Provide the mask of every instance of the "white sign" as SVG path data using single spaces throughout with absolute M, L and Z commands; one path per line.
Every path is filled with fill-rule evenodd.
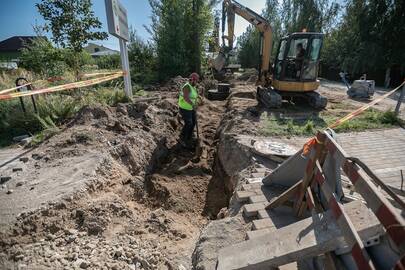
M 106 9 L 108 26 L 109 33 L 111 34 L 119 39 L 122 68 L 125 73 L 124 78 L 125 92 L 127 97 L 132 97 L 132 87 L 131 82 L 129 61 L 128 57 L 128 53 L 126 43 L 129 39 L 127 12 L 123 5 L 117 0 L 105 0 Z
M 117 38 L 121 38 L 128 42 L 129 39 L 128 22 L 127 15 L 127 11 L 123 5 L 121 4 L 119 0 L 105 0 L 108 27 L 109 33 L 117 37 Z

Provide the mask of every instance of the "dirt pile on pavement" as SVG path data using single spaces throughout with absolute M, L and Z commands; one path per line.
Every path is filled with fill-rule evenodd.
M 176 140 L 181 125 L 178 120 L 175 93 L 168 93 L 157 100 L 127 104 L 119 104 L 116 108 L 95 106 L 83 108 L 64 131 L 32 151 L 21 175 L 16 175 L 8 184 L 17 191 L 11 195 L 0 194 L 0 198 L 9 199 L 12 203 L 1 209 L 0 216 L 6 215 L 10 230 L 4 223 L 0 235 L 0 265 L 2 269 L 69 269 L 73 268 L 92 269 L 185 269 L 191 266 L 191 255 L 200 230 L 206 223 L 211 211 L 213 216 L 220 209 L 208 210 L 207 192 L 209 192 L 216 147 L 215 133 L 223 111 L 223 103 L 207 103 L 199 108 L 199 125 L 202 141 L 202 156 L 198 159 L 178 146 Z M 89 164 L 76 168 L 76 164 L 83 164 L 91 154 L 95 156 Z M 31 180 L 17 187 L 18 182 L 27 177 Z M 12 206 L 20 204 L 24 206 L 11 211 Z M 50 190 L 45 197 L 40 195 L 46 190 Z

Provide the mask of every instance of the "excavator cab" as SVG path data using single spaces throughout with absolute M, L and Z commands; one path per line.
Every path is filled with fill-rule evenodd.
M 277 56 L 274 62 L 274 69 L 271 73 L 270 66 L 270 58 L 272 50 L 272 28 L 269 22 L 257 13 L 234 0 L 223 0 L 222 17 L 222 50 L 215 61 L 213 61 L 213 65 L 218 72 L 222 70 L 226 62 L 227 52 L 232 51 L 234 40 L 234 33 L 235 15 L 239 15 L 254 26 L 260 32 L 261 38 L 260 56 L 261 62 L 259 67 L 258 86 L 257 96 L 259 101 L 269 108 L 276 108 L 282 105 L 283 100 L 288 100 L 292 101 L 304 98 L 313 108 L 322 109 L 326 107 L 327 103 L 327 98 L 322 96 L 316 91 L 321 83 L 317 79 L 320 54 L 324 34 L 320 33 L 306 32 L 294 33 L 282 38 L 278 48 Z M 225 24 L 227 24 L 228 34 L 224 36 Z
M 281 39 L 275 59 L 273 77 L 273 85 L 275 89 L 281 91 L 304 92 L 315 91 L 319 85 L 317 78 L 319 66 L 320 55 L 323 39 L 323 33 L 300 32 L 302 33 L 293 33 Z

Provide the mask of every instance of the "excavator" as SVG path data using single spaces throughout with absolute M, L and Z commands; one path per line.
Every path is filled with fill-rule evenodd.
M 228 56 L 233 54 L 235 16 L 239 15 L 256 27 L 261 36 L 260 56 L 261 62 L 259 69 L 257 96 L 259 101 L 268 107 L 273 108 L 281 107 L 283 100 L 287 100 L 306 99 L 311 106 L 316 109 L 322 109 L 326 107 L 328 100 L 316 91 L 321 83 L 317 79 L 320 55 L 323 39 L 323 33 L 304 32 L 293 33 L 281 38 L 276 55 L 273 67 L 271 69 L 270 60 L 273 44 L 272 29 L 270 23 L 264 18 L 252 10 L 233 0 L 224 0 L 222 10 L 222 46 L 217 57 L 213 60 L 213 66 L 216 71 L 221 71 L 226 64 Z M 224 35 L 226 23 L 228 35 Z

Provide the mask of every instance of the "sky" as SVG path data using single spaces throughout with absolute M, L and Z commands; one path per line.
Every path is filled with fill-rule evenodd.
M 41 0 L 0 0 L 0 41 L 13 36 L 24 36 L 35 35 L 33 29 L 33 25 L 40 25 L 45 23 L 34 5 Z M 151 9 L 148 0 L 119 0 L 127 9 L 129 25 L 133 26 L 139 36 L 145 40 L 151 39 L 144 26 L 151 24 Z M 108 33 L 104 0 L 92 0 L 94 13 L 102 23 L 103 30 Z M 259 13 L 265 6 L 265 0 L 239 0 L 238 2 Z M 237 37 L 243 33 L 249 23 L 237 16 L 235 24 L 235 35 Z M 113 49 L 119 49 L 118 39 L 110 35 L 108 40 L 93 42 Z

